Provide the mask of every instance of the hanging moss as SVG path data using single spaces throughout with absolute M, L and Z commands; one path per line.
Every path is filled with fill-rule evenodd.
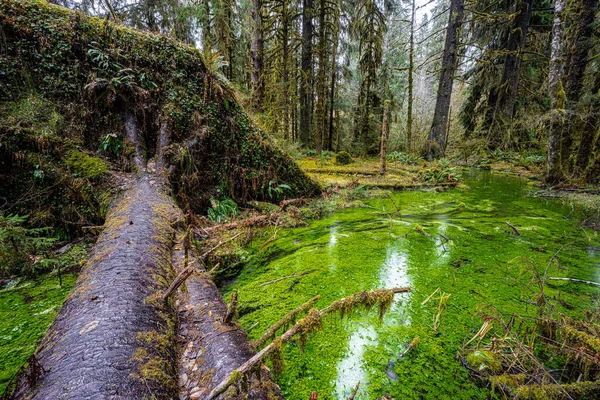
M 332 310 L 338 312 L 341 318 L 352 314 L 356 310 L 360 308 L 364 309 L 368 311 L 376 305 L 378 306 L 378 315 L 380 320 L 382 320 L 385 313 L 389 308 L 393 301 L 394 295 L 391 290 L 381 289 L 365 292 L 361 292 L 334 302 L 331 306 Z

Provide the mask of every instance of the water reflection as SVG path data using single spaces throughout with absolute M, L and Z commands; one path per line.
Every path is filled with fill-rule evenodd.
M 366 320 L 364 324 L 360 324 L 351 335 L 348 341 L 346 355 L 337 363 L 337 377 L 335 383 L 335 395 L 337 399 L 345 399 L 349 397 L 358 382 L 362 382 L 356 397 L 367 397 L 368 371 L 363 359 L 365 351 L 368 346 L 378 346 L 378 332 Z M 411 286 L 412 280 L 408 272 L 408 261 L 407 254 L 402 250 L 405 238 L 400 241 L 388 242 L 386 249 L 386 257 L 380 268 L 377 288 L 391 288 Z M 407 293 L 401 297 L 397 296 L 384 320 L 384 325 L 392 323 L 410 325 L 410 317 L 406 311 L 412 293 Z M 356 322 L 351 325 L 356 327 Z

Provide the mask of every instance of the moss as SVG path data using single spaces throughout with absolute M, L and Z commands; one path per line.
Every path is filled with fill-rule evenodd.
M 387 392 L 394 398 L 455 398 L 458 392 L 463 398 L 482 399 L 500 397 L 473 379 L 456 356 L 462 345 L 480 329 L 482 323 L 476 316 L 482 304 L 492 304 L 505 315 L 520 314 L 537 317 L 537 308 L 527 304 L 538 289 L 531 284 L 532 265 L 539 266 L 541 274 L 552 255 L 565 243 L 576 242 L 560 253 L 560 270 L 552 266 L 547 274 L 593 280 L 600 257 L 600 240 L 590 229 L 581 230 L 578 213 L 562 203 L 527 197 L 529 187 L 524 180 L 487 173 L 462 176 L 471 189 L 440 192 L 410 191 L 382 194 L 381 198 L 365 198 L 369 192 L 360 190 L 351 196 L 357 201 L 341 200 L 339 206 L 363 203 L 364 207 L 344 208 L 310 205 L 316 215 L 320 212 L 324 217 L 297 228 L 280 230 L 267 249 L 259 246 L 273 234 L 268 230 L 254 241 L 240 276 L 226 287 L 226 292 L 239 291 L 240 324 L 244 327 L 260 324 L 249 332 L 250 339 L 255 339 L 286 314 L 315 295 L 322 296 L 315 307 L 322 308 L 349 294 L 385 287 L 410 286 L 414 292 L 396 295 L 382 321 L 375 314 L 354 313 L 349 319 L 325 318 L 320 329 L 302 345 L 286 344 L 283 350 L 285 365 L 277 381 L 289 400 L 307 399 L 316 390 L 320 397 L 347 398 L 360 378 L 365 398 L 379 398 Z M 548 298 L 558 297 L 576 308 L 567 309 L 557 303 L 557 311 L 582 318 L 589 299 L 587 293 L 596 293 L 597 289 L 584 285 L 552 282 L 545 287 Z M 425 306 L 420 304 L 439 287 L 444 293 L 452 293 L 437 331 L 431 329 L 438 310 L 436 301 Z M 308 275 L 260 288 L 260 283 L 308 271 L 315 271 Z M 506 219 L 520 228 L 522 237 L 504 234 Z M 390 219 L 381 210 L 395 210 L 394 203 L 401 209 L 402 219 L 394 217 L 390 228 Z M 419 336 L 418 351 L 411 351 L 397 360 L 412 339 Z M 531 245 L 546 245 L 547 253 L 531 252 Z M 414 233 L 417 223 L 434 238 Z M 398 376 L 397 382 L 389 378 L 388 369 Z
M 335 157 L 335 163 L 338 165 L 347 165 L 353 162 L 352 158 L 348 152 L 343 151 L 338 153 L 337 153 Z
M 37 344 L 42 338 L 54 319 L 76 280 L 76 274 L 63 274 L 62 279 L 62 286 L 60 286 L 58 277 L 54 275 L 41 276 L 38 281 L 17 281 L 12 285 L 0 290 L 0 360 L 0 396 L 12 377 L 34 352 Z M 52 338 L 48 338 L 48 344 Z
M 497 373 L 501 371 L 502 365 L 502 357 L 498 354 L 490 351 L 480 350 L 476 350 L 469 353 L 466 358 L 467 363 L 473 368 L 479 371 L 488 370 L 492 373 Z
M 105 174 L 108 170 L 108 166 L 101 158 L 90 156 L 86 153 L 73 150 L 69 154 L 65 161 L 66 163 L 75 175 L 90 179 L 95 179 Z
M 516 398 L 521 399 L 539 400 L 556 399 L 564 399 L 566 392 L 571 398 L 578 399 L 592 399 L 600 397 L 600 382 L 579 382 L 577 383 L 558 385 L 554 384 L 538 385 L 520 385 L 516 391 Z

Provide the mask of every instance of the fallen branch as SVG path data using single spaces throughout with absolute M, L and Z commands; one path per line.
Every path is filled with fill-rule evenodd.
M 310 270 L 312 271 L 304 271 L 304 272 L 291 275 L 283 277 L 270 281 L 260 284 L 259 287 L 267 286 L 268 285 L 282 281 L 288 279 L 296 277 L 298 277 L 312 273 L 315 271 Z
M 161 297 L 163 301 L 166 301 L 196 270 L 196 265 L 188 266 L 188 267 L 181 271 Z M 200 263 L 209 255 L 223 245 L 233 240 L 242 234 L 239 233 L 225 241 L 220 242 L 212 248 L 203 253 L 196 261 Z M 209 272 L 213 272 L 218 265 Z
M 354 400 L 355 397 L 358 391 L 360 384 L 360 380 L 359 380 L 353 392 L 349 398 L 347 399 L 350 400 Z
M 281 210 L 283 210 L 287 207 L 291 205 L 295 205 L 293 206 L 300 205 L 304 204 L 312 199 L 309 198 L 303 197 L 302 198 L 290 199 L 281 201 L 279 204 Z
M 402 352 L 398 358 L 404 357 L 412 348 L 417 347 L 420 340 L 420 336 L 416 336 L 409 344 L 406 349 Z
M 571 278 L 553 277 L 549 277 L 546 279 L 552 280 L 556 280 L 569 281 L 573 282 L 582 283 L 590 285 L 592 285 L 600 287 L 600 283 L 578 279 Z
M 505 222 L 513 231 L 515 235 L 520 236 L 521 236 L 521 234 L 519 230 L 513 225 L 510 222 L 506 221 Z
M 319 324 L 323 317 L 335 311 L 343 312 L 355 305 L 357 305 L 371 296 L 377 300 L 379 297 L 387 299 L 395 294 L 400 293 L 410 292 L 412 288 L 404 287 L 405 288 L 383 289 L 376 291 L 358 293 L 353 296 L 344 298 L 335 302 L 321 310 L 312 309 L 308 315 L 299 321 L 291 328 L 235 370 L 212 390 L 205 400 L 211 400 L 226 391 L 228 387 L 236 383 L 239 377 L 241 377 L 254 367 L 260 364 L 266 357 L 279 350 L 282 344 L 287 342 L 293 338 L 296 334 L 306 335 L 310 329 Z M 369 305 L 375 305 L 372 301 Z M 379 301 L 381 310 L 382 304 Z
M 180 287 L 182 283 L 186 281 L 194 272 L 196 268 L 189 266 L 180 272 L 171 284 L 168 289 L 164 292 L 162 296 L 162 300 L 165 301 Z
M 276 212 L 269 214 L 264 214 L 242 220 L 224 224 L 216 225 L 210 227 L 202 228 L 202 233 L 196 230 L 196 234 L 203 236 L 209 235 L 213 233 L 229 230 L 235 229 L 240 227 L 244 227 L 266 225 L 269 221 L 274 220 L 279 216 L 280 212 Z
M 266 341 L 272 338 L 281 327 L 288 323 L 292 321 L 300 314 L 304 312 L 310 308 L 321 296 L 317 295 L 287 314 L 277 322 L 270 327 L 260 338 L 250 343 L 256 349 L 257 349 L 263 346 Z

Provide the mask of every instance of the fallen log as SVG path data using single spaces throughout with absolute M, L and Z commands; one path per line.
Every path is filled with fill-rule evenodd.
M 311 198 L 303 197 L 302 198 L 290 199 L 284 200 L 279 203 L 280 209 L 283 210 L 289 206 L 296 206 L 304 204 L 312 200 Z
M 383 289 L 367 292 L 362 292 L 339 300 L 320 310 L 312 309 L 308 315 L 299 321 L 291 328 L 233 371 L 214 388 L 204 400 L 211 400 L 216 398 L 223 393 L 231 386 L 237 384 L 238 380 L 260 364 L 264 359 L 280 349 L 280 345 L 287 342 L 297 335 L 301 335 L 301 340 L 304 340 L 306 335 L 312 330 L 321 325 L 322 318 L 330 313 L 338 311 L 343 315 L 349 313 L 357 306 L 367 304 L 368 306 L 379 305 L 379 314 L 381 318 L 386 306 L 390 305 L 394 294 L 409 292 L 412 290 L 408 287 L 403 288 Z
M 220 242 L 215 246 L 202 254 L 196 261 L 197 261 L 194 265 L 188 266 L 189 261 L 187 255 L 184 258 L 184 265 L 185 267 L 177 276 L 166 291 L 162 294 L 162 300 L 165 301 L 197 270 L 206 257 L 223 245 L 233 240 L 242 234 L 241 233 L 232 237 L 225 241 Z M 218 265 L 211 270 L 211 274 L 214 270 Z M 185 242 L 181 244 L 185 247 Z
M 75 398 L 114 398 L 131 399 L 143 397 L 162 399 L 170 398 L 176 381 L 174 374 L 175 359 L 174 346 L 168 343 L 172 335 L 167 327 L 175 322 L 169 304 L 154 300 L 164 289 L 172 273 L 170 255 L 173 238 L 172 224 L 180 217 L 180 211 L 171 197 L 167 195 L 167 186 L 156 176 L 143 173 L 108 214 L 103 230 L 71 293 L 39 346 L 35 356 L 39 377 L 35 380 L 28 379 L 32 374 L 27 372 L 18 379 L 13 398 L 44 399 Z M 166 346 L 158 346 L 151 338 L 163 338 Z M 155 365 L 161 366 L 159 371 L 154 370 Z M 37 367 L 30 363 L 29 369 Z
M 179 293 L 179 313 L 181 326 L 186 326 L 180 329 L 179 334 L 185 344 L 184 350 L 180 352 L 179 375 L 186 377 L 184 386 L 180 385 L 181 396 L 202 400 L 217 384 L 254 355 L 246 333 L 236 320 L 227 318 L 228 309 L 218 289 L 212 280 L 210 272 L 205 271 L 197 261 L 199 257 L 195 249 L 191 248 L 188 255 L 190 264 L 199 265 L 199 273 L 191 275 L 186 282 L 185 289 Z M 279 387 L 274 383 L 267 368 L 260 369 L 260 379 L 253 375 L 249 378 L 247 398 L 253 400 L 282 399 Z M 174 255 L 174 265 L 183 267 L 184 252 L 180 248 Z M 233 393 L 236 388 L 230 388 Z

